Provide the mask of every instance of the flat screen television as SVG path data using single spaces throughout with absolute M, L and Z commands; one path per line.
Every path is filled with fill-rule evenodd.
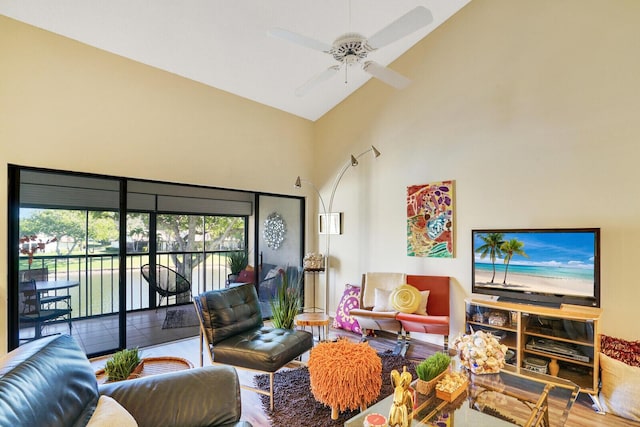
M 562 303 L 594 307 L 600 307 L 600 228 L 570 229 L 494 229 L 472 230 L 472 293 L 496 296 L 502 300 L 559 307 Z

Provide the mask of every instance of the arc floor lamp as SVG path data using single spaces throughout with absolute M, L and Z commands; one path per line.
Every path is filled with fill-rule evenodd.
M 330 282 L 329 278 L 330 268 L 330 238 L 332 230 L 328 223 L 330 217 L 333 213 L 333 203 L 335 194 L 338 186 L 343 176 L 349 168 L 358 166 L 360 158 L 370 152 L 371 152 L 375 159 L 381 155 L 380 151 L 373 146 L 354 157 L 352 153 L 349 160 L 345 163 L 336 176 L 334 180 L 330 195 L 328 210 L 325 205 L 323 198 L 316 186 L 310 181 L 302 178 L 298 176 L 294 185 L 297 189 L 302 187 L 302 182 L 308 183 L 315 191 L 319 198 L 324 216 L 326 231 L 326 248 L 324 256 L 325 260 L 325 300 L 324 311 L 328 316 L 329 302 L 329 288 Z

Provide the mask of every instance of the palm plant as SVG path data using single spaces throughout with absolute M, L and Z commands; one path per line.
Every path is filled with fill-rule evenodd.
M 505 274 L 503 284 L 506 285 L 506 280 L 510 261 L 515 254 L 525 257 L 529 256 L 523 251 L 524 243 L 514 238 L 510 240 L 505 242 L 501 245 L 500 249 L 505 255 L 504 263 L 506 264 L 505 270 Z
M 503 233 L 488 233 L 488 234 L 478 236 L 483 240 L 484 244 L 480 246 L 476 249 L 476 252 L 480 253 L 480 257 L 481 259 L 488 255 L 492 263 L 493 274 L 490 283 L 494 282 L 496 272 L 495 265 L 496 258 L 502 256 L 501 247 L 504 243 L 503 237 Z
M 274 298 L 270 302 L 272 313 L 272 323 L 275 328 L 292 329 L 294 324 L 295 318 L 300 312 L 302 304 L 301 291 L 301 283 L 302 275 L 299 274 L 294 277 L 290 274 L 288 274 L 281 270 L 280 272 L 281 278 L 281 283 L 278 287 Z
M 247 267 L 248 263 L 248 255 L 246 251 L 242 250 L 243 251 L 238 251 L 230 252 L 227 256 L 227 261 L 232 275 L 238 275 L 241 271 Z

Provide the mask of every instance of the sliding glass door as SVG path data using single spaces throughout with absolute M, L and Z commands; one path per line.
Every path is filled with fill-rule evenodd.
M 10 197 L 10 211 L 16 213 L 17 221 L 10 221 L 10 238 L 16 242 L 10 247 L 18 249 L 11 253 L 9 293 L 12 316 L 9 320 L 11 347 L 48 335 L 60 333 L 71 333 L 88 354 L 97 354 L 112 351 L 120 347 L 122 323 L 120 316 L 121 300 L 121 266 L 124 254 L 119 250 L 121 222 L 121 182 L 117 179 L 85 176 L 47 171 L 21 169 L 12 167 L 10 171 L 13 185 Z M 91 332 L 81 319 L 94 318 L 100 325 Z
M 9 165 L 9 309 L 8 316 L 10 349 L 43 336 L 60 333 L 70 333 L 90 357 L 110 353 L 122 348 L 149 346 L 198 335 L 198 322 L 191 302 L 193 295 L 230 286 L 230 255 L 245 253 L 253 270 L 265 317 L 271 317 L 270 303 L 279 282 L 268 279 L 286 270 L 294 280 L 299 274 L 304 246 L 303 223 L 304 198 L 268 195 L 239 191 L 38 169 Z

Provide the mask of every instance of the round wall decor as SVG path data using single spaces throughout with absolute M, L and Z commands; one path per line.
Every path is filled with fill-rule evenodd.
M 279 248 L 285 239 L 286 231 L 286 223 L 280 214 L 274 212 L 268 215 L 264 223 L 263 237 L 269 248 L 276 250 Z

